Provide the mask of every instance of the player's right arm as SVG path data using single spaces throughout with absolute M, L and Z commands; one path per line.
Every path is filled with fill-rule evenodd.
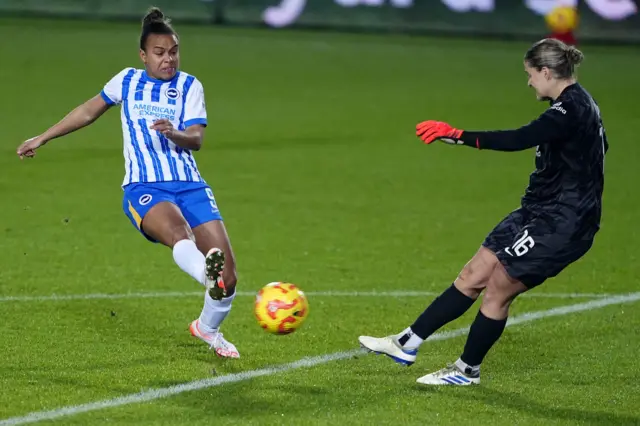
M 103 98 L 100 93 L 74 109 L 61 120 L 43 133 L 26 141 L 19 146 L 17 150 L 17 154 L 21 159 L 24 157 L 33 157 L 37 149 L 51 140 L 73 132 L 86 126 L 92 123 L 108 110 L 110 106 Z
M 101 92 L 77 107 L 68 114 L 61 120 L 43 133 L 24 142 L 17 148 L 17 155 L 21 158 L 35 156 L 36 150 L 51 140 L 66 135 L 89 125 L 95 121 L 112 106 L 121 102 L 123 81 L 134 71 L 130 68 L 126 68 L 116 75 L 106 84 Z

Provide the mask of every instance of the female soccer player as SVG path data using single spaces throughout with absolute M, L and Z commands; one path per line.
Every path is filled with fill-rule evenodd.
M 536 146 L 536 170 L 531 174 L 529 185 L 521 201 L 521 207 L 509 214 L 487 237 L 475 255 L 464 267 L 453 284 L 434 300 L 412 325 L 399 334 L 380 338 L 360 336 L 360 344 L 371 351 L 385 354 L 405 365 L 414 364 L 419 346 L 436 330 L 466 313 L 484 289 L 484 296 L 478 313 L 472 325 L 462 354 L 456 362 L 443 369 L 416 379 L 418 383 L 430 385 L 467 385 L 480 383 L 480 364 L 501 335 L 507 322 L 509 307 L 516 296 L 543 283 L 583 256 L 590 249 L 599 228 L 604 180 L 604 159 L 608 146 L 598 106 L 584 88 L 576 82 L 575 69 L 583 60 L 583 53 L 555 39 L 544 39 L 533 45 L 525 54 L 524 67 L 528 77 L 528 85 L 535 90 L 538 100 L 549 101 L 551 106 L 540 117 L 519 129 L 503 131 L 462 131 L 442 122 L 427 121 L 417 124 L 417 134 L 427 145 L 436 140 L 483 149 L 506 151 L 518 151 Z
M 112 78 L 100 93 L 76 108 L 59 122 L 40 135 L 26 141 L 17 148 L 19 158 L 35 156 L 37 149 L 54 139 L 75 131 L 92 123 L 114 105 L 121 105 L 121 113 L 125 166 L 123 209 L 133 224 L 147 239 L 171 247 L 176 265 L 206 287 L 204 305 L 200 317 L 190 324 L 190 333 L 206 342 L 221 357 L 239 358 L 238 350 L 219 333 L 220 325 L 230 310 L 235 293 L 236 279 L 234 255 L 212 191 L 198 171 L 192 152 L 201 148 L 207 123 L 203 86 L 199 80 L 183 71 L 179 71 L 180 61 L 178 35 L 158 8 L 151 8 L 143 19 L 139 50 L 144 69 L 126 68 Z

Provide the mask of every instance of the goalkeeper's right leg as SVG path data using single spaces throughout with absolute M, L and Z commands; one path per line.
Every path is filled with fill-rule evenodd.
M 486 284 L 498 261 L 494 253 L 482 246 L 473 258 L 465 266 L 454 283 L 432 302 L 410 327 L 398 334 L 379 338 L 367 336 L 359 336 L 360 345 L 370 351 L 379 354 L 385 354 L 397 362 L 409 366 L 415 362 L 419 346 L 431 335 L 446 324 L 462 316 L 473 304 Z

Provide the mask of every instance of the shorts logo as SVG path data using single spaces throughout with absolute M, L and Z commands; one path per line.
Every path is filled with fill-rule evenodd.
M 168 99 L 175 100 L 180 97 L 180 93 L 178 89 L 174 88 L 168 88 L 165 93 Z
M 149 194 L 143 194 L 139 199 L 138 203 L 143 206 L 148 204 L 152 199 L 152 196 Z

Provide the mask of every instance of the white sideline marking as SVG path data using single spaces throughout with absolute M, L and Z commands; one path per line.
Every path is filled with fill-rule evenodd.
M 0 421 L 0 426 L 11 426 L 48 420 L 109 408 L 155 400 L 186 392 L 218 386 L 228 383 L 235 383 L 263 376 L 267 376 L 302 368 L 306 368 L 352 357 L 358 354 L 366 353 L 364 349 L 359 349 L 312 357 L 304 358 L 294 362 L 272 367 L 265 368 L 194 381 L 169 387 L 148 390 L 111 399 L 45 411 L 33 412 L 24 416 L 8 418 Z M 592 310 L 619 303 L 628 303 L 640 300 L 640 292 L 625 295 L 615 296 L 572 305 L 563 306 L 547 310 L 525 313 L 509 319 L 506 326 L 511 326 L 549 317 L 566 315 L 572 313 Z M 435 334 L 426 340 L 432 341 L 445 340 L 464 335 L 468 332 L 469 326 L 454 330 Z
M 125 299 L 148 298 L 161 298 L 182 297 L 203 296 L 203 292 L 137 292 L 117 294 L 112 294 L 104 293 L 56 295 L 56 294 L 41 296 L 0 296 L 0 302 L 59 301 L 85 300 L 100 299 Z M 438 296 L 442 292 L 424 291 L 407 291 L 400 290 L 396 291 L 329 291 L 305 292 L 306 295 L 314 297 L 421 297 Z M 551 298 L 565 299 L 580 298 L 606 298 L 616 296 L 616 294 L 604 293 L 539 293 L 535 291 L 531 293 L 525 293 L 518 297 Z M 255 296 L 256 292 L 238 291 L 237 296 Z

